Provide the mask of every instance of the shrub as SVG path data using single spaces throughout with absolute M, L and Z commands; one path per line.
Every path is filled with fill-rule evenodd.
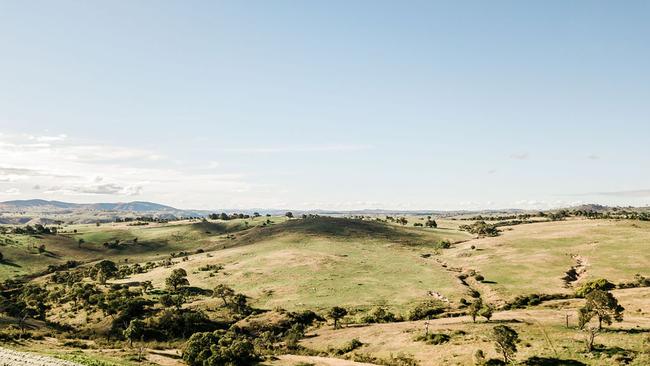
M 429 319 L 444 312 L 444 308 L 439 302 L 431 301 L 427 301 L 419 304 L 408 313 L 408 319 L 412 321 L 424 319 Z
M 431 345 L 439 345 L 448 342 L 452 338 L 448 335 L 443 333 L 430 333 L 426 334 L 423 334 L 416 337 L 415 337 L 414 341 L 421 341 Z

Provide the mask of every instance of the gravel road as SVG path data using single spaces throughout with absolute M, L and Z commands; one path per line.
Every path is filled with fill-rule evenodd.
M 0 366 L 83 366 L 80 364 L 68 361 L 60 360 L 55 358 L 24 352 L 15 351 L 0 347 Z

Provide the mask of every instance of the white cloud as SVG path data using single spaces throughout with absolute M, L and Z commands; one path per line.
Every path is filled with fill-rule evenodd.
M 158 201 L 164 203 L 176 203 L 183 199 L 194 207 L 201 205 L 215 207 L 215 201 L 235 200 L 244 196 L 250 203 L 253 198 L 245 194 L 256 190 L 259 186 L 246 181 L 243 174 L 228 172 L 217 172 L 218 165 L 212 162 L 210 171 L 201 171 L 184 164 L 175 164 L 157 151 L 145 149 L 101 144 L 77 143 L 71 138 L 47 139 L 49 142 L 39 142 L 36 137 L 25 135 L 0 135 L 0 182 L 12 182 L 24 192 L 39 191 L 42 198 L 53 199 L 63 199 L 69 196 L 75 196 L 80 200 L 91 201 L 104 200 L 108 201 L 125 200 L 132 196 L 140 196 L 142 200 Z
M 20 194 L 20 190 L 17 188 L 10 188 L 1 193 L 8 195 L 16 195 Z

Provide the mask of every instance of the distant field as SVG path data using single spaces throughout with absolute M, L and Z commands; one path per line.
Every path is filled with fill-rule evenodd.
M 270 218 L 275 224 L 285 221 L 285 217 L 260 218 L 205 222 L 195 221 L 184 221 L 165 224 L 154 223 L 140 226 L 130 226 L 126 223 L 105 223 L 98 226 L 94 224 L 66 225 L 59 235 L 43 235 L 35 236 L 6 234 L 0 236 L 0 249 L 5 259 L 0 265 L 0 280 L 17 276 L 35 273 L 45 270 L 49 265 L 62 264 L 69 260 L 86 262 L 102 259 L 110 259 L 120 263 L 127 258 L 131 263 L 162 259 L 168 257 L 170 253 L 185 251 L 192 252 L 198 249 L 212 250 L 232 245 L 232 239 L 228 239 L 227 235 L 261 224 Z M 104 242 L 114 242 L 116 239 L 127 244 L 121 249 L 110 249 L 103 246 Z M 37 246 L 45 244 L 46 252 L 38 254 Z M 79 239 L 83 239 L 85 243 L 78 245 Z M 132 242 L 137 238 L 137 243 Z

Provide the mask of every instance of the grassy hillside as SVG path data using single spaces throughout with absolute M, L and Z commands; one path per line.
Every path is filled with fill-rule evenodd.
M 500 236 L 496 237 L 476 239 L 462 243 L 443 253 L 441 259 L 450 265 L 477 270 L 491 283 L 483 284 L 483 290 L 497 293 L 501 298 L 508 299 L 520 294 L 570 292 L 562 278 L 567 270 L 580 262 L 583 272 L 574 286 L 593 278 L 606 278 L 614 282 L 630 282 L 636 273 L 650 275 L 650 222 L 617 220 L 596 220 L 572 219 L 565 221 L 549 222 L 529 224 L 506 227 Z
M 420 255 L 434 253 L 442 240 L 456 240 L 467 237 L 464 233 L 441 230 L 405 228 L 376 222 L 323 217 L 314 219 L 292 220 L 282 224 L 247 231 L 234 241 L 239 246 L 204 254 L 193 255 L 173 268 L 158 268 L 150 272 L 134 276 L 125 281 L 152 281 L 154 285 L 163 286 L 164 279 L 176 267 L 187 269 L 191 285 L 210 289 L 222 282 L 253 298 L 255 305 L 268 309 L 278 306 L 289 309 L 324 309 L 337 305 L 367 308 L 378 304 L 401 309 L 415 301 L 430 298 L 428 291 L 440 292 L 453 299 L 465 296 L 465 290 L 451 274 L 432 264 L 433 260 Z M 210 265 L 220 265 L 225 268 L 215 275 L 198 269 Z
M 67 225 L 56 235 L 28 235 L 0 234 L 0 248 L 5 260 L 0 263 L 0 280 L 41 272 L 51 265 L 62 264 L 70 260 L 85 262 L 108 259 L 118 262 L 127 260 L 131 263 L 158 260 L 168 257 L 171 252 L 191 252 L 202 249 L 207 251 L 234 245 L 234 239 L 228 236 L 264 223 L 268 218 L 261 218 L 203 222 L 199 221 L 183 221 L 167 223 L 152 223 L 140 226 L 131 226 L 126 223 L 118 223 Z M 106 248 L 103 243 L 114 243 L 117 239 L 122 245 L 118 248 Z M 272 217 L 271 221 L 278 223 L 285 221 L 284 217 Z M 46 251 L 40 254 L 37 247 L 45 244 Z M 78 243 L 81 238 L 84 242 L 80 247 Z

